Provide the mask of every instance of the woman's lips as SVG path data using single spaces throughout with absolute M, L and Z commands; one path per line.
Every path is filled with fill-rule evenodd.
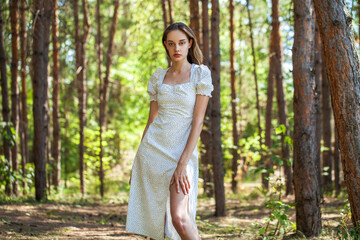
M 181 57 L 181 54 L 174 54 L 174 57 L 178 58 Z

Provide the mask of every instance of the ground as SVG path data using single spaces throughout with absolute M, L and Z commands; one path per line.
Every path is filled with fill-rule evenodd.
M 126 208 L 126 203 L 83 203 L 83 204 L 60 201 L 44 203 L 31 202 L 11 203 L 5 202 L 0 205 L 0 239 L 147 239 L 140 236 L 125 232 Z M 243 199 L 237 198 L 228 198 L 227 205 L 227 217 L 213 217 L 214 200 L 209 198 L 199 197 L 197 223 L 202 239 L 262 239 L 259 233 L 259 229 L 265 229 L 266 225 L 263 219 L 269 216 L 270 210 L 264 206 L 264 199 L 260 196 L 255 196 L 256 198 L 247 197 Z M 323 232 L 322 236 L 313 239 L 339 239 L 335 235 L 336 231 L 335 227 L 339 225 L 341 217 L 340 212 L 344 205 L 344 201 L 336 199 L 330 197 L 326 197 L 322 205 L 322 218 Z M 286 212 L 291 221 L 295 222 L 295 213 L 293 208 Z M 292 202 L 294 198 L 290 197 L 282 201 L 286 202 Z M 285 237 L 291 235 L 291 229 Z M 297 237 L 291 239 L 302 239 Z

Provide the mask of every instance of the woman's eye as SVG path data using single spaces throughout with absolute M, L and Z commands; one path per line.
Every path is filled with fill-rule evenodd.
M 184 42 L 180 42 L 180 45 L 184 45 L 186 43 Z

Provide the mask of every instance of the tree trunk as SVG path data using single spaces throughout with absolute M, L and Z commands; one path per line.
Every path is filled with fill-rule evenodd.
M 167 14 L 166 1 L 168 0 L 161 0 L 161 4 L 162 8 L 163 16 L 164 29 L 166 29 L 167 28 L 169 24 L 168 21 Z
M 162 5 L 163 17 L 164 27 L 164 31 L 169 25 L 167 16 L 166 1 L 168 0 L 163 0 L 161 1 Z M 169 68 L 171 65 L 171 60 L 169 56 L 167 55 L 166 54 L 168 65 Z
M 21 106 L 22 114 L 20 127 L 21 129 L 20 133 L 21 141 L 21 153 L 22 161 L 21 159 L 22 171 L 22 175 L 25 179 L 26 170 L 25 166 L 29 159 L 28 140 L 28 130 L 27 107 L 27 97 L 26 74 L 26 66 L 27 52 L 26 54 L 27 46 L 27 41 L 26 18 L 26 0 L 21 0 L 20 11 L 20 40 L 21 62 L 21 79 L 22 87 L 21 102 Z M 26 185 L 25 181 L 22 182 L 23 188 L 23 194 L 26 195 Z
M 34 138 L 35 174 L 35 180 L 36 200 L 40 201 L 46 197 L 46 151 L 47 117 L 47 108 L 46 101 L 48 97 L 47 95 L 48 81 L 47 83 L 48 71 L 47 67 L 48 63 L 48 53 L 50 29 L 51 17 L 51 2 L 43 0 L 34 0 L 34 18 L 37 21 L 34 21 L 32 62 L 33 78 L 32 82 L 33 84 L 33 107 L 34 129 Z
M 9 123 L 10 121 L 9 96 L 8 91 L 7 70 L 6 67 L 6 62 L 5 49 L 3 35 L 3 25 L 4 23 L 2 17 L 3 7 L 2 9 L 3 2 L 0 2 L 0 58 L 1 80 L 1 84 L 2 106 L 2 114 L 4 122 Z M 5 192 L 7 196 L 11 196 L 10 177 L 10 167 L 11 151 L 10 146 L 8 141 L 3 140 L 4 148 L 4 154 L 6 163 L 6 167 L 8 172 L 7 176 L 5 176 Z M 11 132 L 9 125 L 6 125 L 5 130 L 8 136 Z
M 290 149 L 289 145 L 285 141 L 285 136 L 290 136 L 289 129 L 289 125 L 287 120 L 286 105 L 284 95 L 283 83 L 282 68 L 282 49 L 280 32 L 279 11 L 279 0 L 272 0 L 272 26 L 271 39 L 273 50 L 271 50 L 272 59 L 274 66 L 274 75 L 276 86 L 276 95 L 278 108 L 278 112 L 279 124 L 285 126 L 286 130 L 285 134 L 281 133 L 281 156 L 283 163 L 286 190 L 285 191 L 285 196 L 293 194 L 293 178 L 291 169 L 291 165 L 289 163 L 290 153 Z
M 294 0 L 294 30 L 293 61 L 294 97 L 294 162 L 293 166 L 296 209 L 296 220 L 297 230 L 303 233 L 307 237 L 320 235 L 321 230 L 320 193 L 317 179 L 315 158 L 316 154 L 315 107 L 315 78 L 312 72 L 314 68 L 314 48 L 315 26 L 315 17 L 311 0 Z
M 203 180 L 203 186 L 204 192 L 208 197 L 212 197 L 214 194 L 214 189 L 212 184 L 213 180 L 212 167 L 212 143 L 211 134 L 212 136 L 211 129 L 211 101 L 209 101 L 205 115 L 204 124 L 205 127 L 202 130 L 200 137 L 203 147 L 201 150 L 201 161 Z M 209 56 L 210 52 L 209 35 L 209 23 L 208 4 L 208 0 L 202 0 L 202 5 L 202 49 L 204 57 L 204 65 L 210 65 L 210 60 Z
M 338 196 L 340 193 L 340 163 L 339 148 L 338 137 L 336 131 L 336 127 L 334 130 L 335 136 L 334 153 L 334 180 L 335 192 L 335 196 Z
M 249 24 L 250 36 L 252 53 L 253 63 L 253 72 L 255 84 L 256 98 L 256 106 L 257 110 L 258 126 L 259 138 L 259 142 L 260 150 L 259 148 L 261 159 L 261 163 L 264 164 L 263 152 L 262 143 L 263 142 L 262 138 L 261 117 L 261 113 L 259 99 L 258 81 L 257 79 L 256 60 L 254 43 L 253 34 L 252 21 L 250 12 L 249 5 L 250 0 L 247 0 L 246 3 L 248 16 Z M 266 181 L 264 173 L 262 176 L 262 183 L 263 187 L 266 187 Z
M 106 127 L 107 119 L 107 110 L 109 91 L 110 71 L 112 63 L 112 56 L 114 41 L 115 34 L 116 32 L 117 20 L 119 5 L 119 1 L 117 0 L 114 3 L 114 13 L 109 34 L 109 43 L 107 52 L 106 57 L 106 69 L 104 82 L 101 100 L 102 100 L 100 110 L 101 111 L 100 116 L 100 128 L 102 132 Z M 103 199 L 104 193 L 104 175 L 102 158 L 103 154 L 102 138 L 102 134 L 100 140 L 101 141 L 100 166 L 101 196 Z M 100 18 L 98 21 L 100 22 Z
M 322 134 L 321 134 L 322 126 L 321 115 L 322 117 L 321 98 L 322 86 L 321 81 L 322 83 L 322 73 L 323 73 L 322 69 L 324 65 L 323 60 L 322 54 L 323 56 L 321 41 L 320 31 L 317 24 L 315 22 L 315 98 L 316 120 L 316 150 L 315 161 L 316 165 L 317 177 L 320 189 L 322 189 L 322 178 L 321 155 L 321 144 Z M 322 196 L 322 190 L 321 192 L 321 198 Z
M 89 20 L 86 0 L 82 0 L 83 18 L 83 32 L 81 36 L 80 35 L 79 17 L 78 10 L 78 0 L 74 0 L 74 5 L 75 30 L 76 60 L 76 64 L 77 84 L 79 104 L 80 133 L 79 156 L 79 162 L 80 184 L 81 192 L 84 197 L 85 193 L 85 181 L 84 172 L 85 168 L 84 155 L 85 148 L 84 147 L 84 129 L 86 125 L 86 114 L 87 102 L 86 71 L 86 43 L 90 32 L 91 26 Z
M 345 2 L 341 1 L 314 0 L 317 18 L 323 42 L 323 46 L 326 68 L 330 89 L 332 105 L 339 142 L 344 180 L 346 185 L 350 203 L 352 220 L 354 225 L 360 228 L 360 169 L 359 165 L 360 159 L 360 101 L 359 62 L 354 40 L 353 31 L 351 21 L 353 20 L 346 7 Z
M 219 29 L 220 16 L 219 5 L 219 0 L 212 0 L 211 32 L 212 32 L 211 36 L 212 68 L 212 81 L 214 88 L 213 95 L 211 99 L 212 105 L 211 113 L 211 117 L 212 143 L 212 159 L 214 176 L 215 194 L 216 209 L 215 216 L 225 216 L 226 214 L 225 200 L 224 185 L 224 176 L 222 150 L 221 133 L 220 122 L 221 124 L 220 97 L 220 52 Z
M 19 111 L 18 107 L 19 105 L 18 100 L 19 102 L 18 71 L 18 40 L 19 36 L 18 27 L 18 6 L 19 8 L 18 0 L 10 0 L 10 9 L 11 31 L 11 43 L 12 47 L 11 70 L 11 119 L 16 134 L 20 133 L 19 132 Z M 14 173 L 18 171 L 17 144 L 17 138 L 15 138 L 14 145 L 11 149 L 12 153 L 11 155 L 12 159 L 12 170 Z M 16 196 L 18 196 L 18 186 L 17 181 L 15 178 L 12 184 L 12 193 Z
M 200 24 L 199 5 L 199 0 L 190 0 L 190 27 L 193 31 L 196 37 L 197 42 L 200 43 Z
M 208 4 L 208 0 L 202 0 L 202 50 L 204 57 L 204 64 L 206 65 L 210 65 L 211 63 L 210 59 L 210 55 L 209 32 L 209 21 Z
M 103 169 L 103 128 L 104 110 L 102 109 L 103 105 L 103 78 L 102 74 L 103 74 L 102 66 L 103 62 L 102 45 L 101 21 L 101 17 L 100 6 L 101 0 L 97 0 L 96 7 L 96 14 L 97 28 L 96 45 L 98 60 L 98 75 L 100 82 L 99 94 L 100 102 L 100 109 L 99 113 L 100 127 L 99 137 L 100 143 L 100 152 L 99 156 L 100 164 L 100 169 L 99 173 L 100 179 L 100 192 L 102 199 L 104 195 L 104 185 L 103 178 L 104 174 Z
M 233 0 L 230 0 L 229 4 L 230 20 L 230 63 L 231 85 L 231 97 L 232 119 L 232 127 L 233 143 L 232 156 L 233 154 L 232 165 L 232 190 L 235 194 L 237 191 L 237 182 L 238 180 L 237 173 L 239 157 L 238 151 L 239 147 L 238 141 L 239 143 L 237 124 L 236 100 L 235 71 L 235 53 L 234 47 L 235 49 L 234 38 L 234 5 Z
M 322 169 L 324 173 L 323 178 L 323 191 L 328 192 L 332 191 L 332 167 L 331 144 L 331 122 L 330 124 L 331 116 L 330 97 L 329 84 L 325 70 L 324 66 L 322 66 L 323 71 L 322 78 L 322 131 L 324 146 L 325 148 L 322 153 L 323 167 Z
M 172 0 L 167 0 L 169 12 L 169 23 L 170 25 L 174 23 L 174 13 L 172 5 Z
M 279 65 L 280 62 L 280 69 L 281 71 L 281 58 L 279 64 L 278 62 L 279 61 L 276 50 L 280 47 L 276 46 L 280 43 L 280 39 L 279 26 L 280 24 L 278 20 L 278 0 L 272 0 L 272 27 L 270 39 L 270 49 L 269 70 L 267 92 L 267 98 L 265 120 L 265 144 L 267 147 L 267 151 L 265 159 L 265 166 L 266 170 L 272 169 L 272 164 L 270 160 L 272 153 L 272 142 L 271 138 L 272 134 L 272 122 L 271 124 L 272 118 L 273 105 L 274 85 L 274 80 L 276 79 L 278 72 Z M 267 173 L 263 173 L 263 186 L 265 189 L 269 189 L 269 182 L 268 178 L 269 176 L 269 172 L 265 172 Z M 280 71 L 280 76 L 282 74 Z
M 53 0 L 53 13 L 52 30 L 53 60 L 53 150 L 52 148 L 53 153 L 52 155 L 54 163 L 53 162 L 54 167 L 53 172 L 53 184 L 56 190 L 58 189 L 60 179 L 61 171 L 61 158 L 60 153 L 61 149 L 60 134 L 60 124 L 59 101 L 59 86 L 60 82 L 59 69 L 60 60 L 59 59 L 58 36 L 58 9 L 57 0 Z

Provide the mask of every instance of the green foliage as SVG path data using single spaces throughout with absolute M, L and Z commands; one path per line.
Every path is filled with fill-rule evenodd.
M 267 200 L 266 199 L 265 205 L 270 211 L 269 216 L 263 219 L 263 227 L 258 228 L 258 234 L 264 239 L 278 239 L 282 237 L 287 233 L 296 230 L 296 224 L 292 222 L 289 218 L 288 211 L 295 206 L 295 203 L 287 203 L 281 200 L 282 190 L 284 186 L 281 178 L 277 178 L 274 180 L 273 178 L 269 178 L 271 188 L 270 193 Z
M 351 210 L 349 201 L 346 198 L 346 202 L 340 214 L 341 216 L 340 222 L 336 228 L 337 230 L 336 234 L 337 234 L 338 239 L 345 240 L 359 240 L 360 238 L 360 222 L 355 226 L 350 226 L 349 222 L 351 222 Z

